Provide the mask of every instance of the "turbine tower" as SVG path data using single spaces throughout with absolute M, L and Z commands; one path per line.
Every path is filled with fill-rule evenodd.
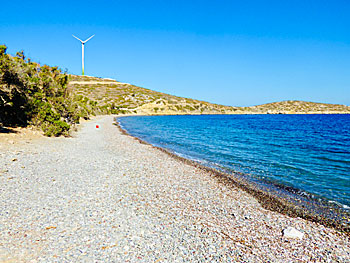
M 77 37 L 73 35 L 72 36 L 81 42 L 82 46 L 82 75 L 84 75 L 84 44 L 88 41 L 93 37 L 95 36 L 93 35 L 87 39 L 88 40 L 83 41 Z

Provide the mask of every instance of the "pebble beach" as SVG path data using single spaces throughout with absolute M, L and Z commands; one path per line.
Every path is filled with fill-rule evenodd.
M 240 188 L 220 182 L 212 173 L 181 161 L 162 151 L 124 134 L 114 125 L 112 116 L 102 116 L 86 122 L 69 138 L 37 138 L 14 141 L 0 133 L 0 167 L 0 262 L 350 262 L 350 241 L 349 236 L 334 229 L 296 217 L 291 217 L 263 208 L 262 204 Z M 289 227 L 302 234 L 298 237 L 288 237 L 285 231 Z

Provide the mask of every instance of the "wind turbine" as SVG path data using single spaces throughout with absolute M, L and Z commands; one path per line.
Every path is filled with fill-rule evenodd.
M 84 44 L 89 41 L 93 36 L 94 38 L 94 35 L 93 35 L 87 39 L 88 40 L 83 41 L 77 37 L 73 35 L 72 36 L 81 42 L 82 46 L 82 75 L 84 75 Z

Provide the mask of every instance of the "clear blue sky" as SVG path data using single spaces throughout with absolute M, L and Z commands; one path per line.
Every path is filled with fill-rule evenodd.
M 102 77 L 108 77 L 166 93 L 199 99 L 221 104 L 237 106 L 247 106 L 283 100 L 301 100 L 345 104 L 350 106 L 350 2 L 333 0 L 253 1 L 182 1 L 135 1 L 131 0 L 119 1 L 21 1 L 13 0 L 2 3 L 0 13 L 0 42 L 8 45 L 8 51 L 11 55 L 23 49 L 26 55 L 43 64 L 56 65 L 72 74 L 81 74 L 81 44 L 70 35 L 74 34 L 84 40 L 93 34 L 97 35 L 85 45 L 85 74 Z

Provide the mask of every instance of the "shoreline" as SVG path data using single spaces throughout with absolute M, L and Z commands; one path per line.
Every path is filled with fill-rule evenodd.
M 228 173 L 214 168 L 209 167 L 192 160 L 180 156 L 164 148 L 156 146 L 128 133 L 128 131 L 122 128 L 118 120 L 119 118 L 126 117 L 131 117 L 135 115 L 130 115 L 126 116 L 118 116 L 114 117 L 114 123 L 123 134 L 130 137 L 143 144 L 148 145 L 184 163 L 212 174 L 216 180 L 228 186 L 233 186 L 238 187 L 252 196 L 257 199 L 260 204 L 266 209 L 293 217 L 300 217 L 311 222 L 319 223 L 327 227 L 331 227 L 344 233 L 350 237 L 350 213 L 336 207 L 331 207 L 309 197 L 302 197 L 296 193 L 299 189 L 289 189 L 285 186 L 262 181 L 260 185 L 256 182 L 251 181 L 247 176 L 239 172 Z M 284 194 L 284 197 L 279 197 L 276 195 L 282 191 L 286 191 L 288 194 Z M 268 190 L 277 191 L 279 192 L 274 194 Z M 293 201 L 293 196 L 300 198 Z M 336 214 L 336 218 L 334 220 L 334 210 Z M 326 211 L 332 208 L 332 212 Z M 268 187 L 276 188 L 275 190 Z
M 0 152 L 0 165 L 4 168 L 0 172 L 0 206 L 4 208 L 0 212 L 0 262 L 193 262 L 350 262 L 350 239 L 346 234 L 334 229 L 296 217 L 291 217 L 266 209 L 251 195 L 232 184 L 221 183 L 216 174 L 184 162 L 148 145 L 141 143 L 130 136 L 125 136 L 113 123 L 113 116 L 106 116 L 85 122 L 70 138 L 43 138 L 27 143 L 10 145 Z M 282 232 L 290 226 L 304 233 L 302 238 L 289 238 Z

